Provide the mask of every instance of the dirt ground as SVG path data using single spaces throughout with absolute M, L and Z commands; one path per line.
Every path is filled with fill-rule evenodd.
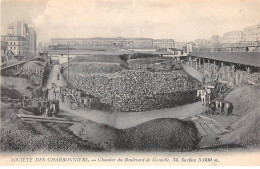
M 32 85 L 28 83 L 26 79 L 22 78 L 8 77 L 1 76 L 1 97 L 8 97 L 12 98 L 16 96 L 19 92 L 19 95 L 24 95 L 31 96 L 31 90 L 29 89 L 32 89 Z
M 249 148 L 255 147 L 259 147 L 260 143 L 260 136 L 259 132 L 260 128 L 260 106 L 259 102 L 260 98 L 260 91 L 259 87 L 255 86 L 244 85 L 239 87 L 234 88 L 230 93 L 226 95 L 225 99 L 233 104 L 234 108 L 232 112 L 229 116 L 221 115 L 203 115 L 206 117 L 211 118 L 217 121 L 228 130 L 228 132 L 217 136 L 212 136 L 213 139 L 208 139 L 212 141 L 216 138 L 218 138 L 218 141 L 215 141 L 215 144 L 220 145 L 232 145 L 243 146 Z M 209 138 L 204 138 L 207 139 Z

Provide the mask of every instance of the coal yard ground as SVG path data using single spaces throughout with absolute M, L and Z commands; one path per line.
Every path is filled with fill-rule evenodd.
M 202 104 L 197 95 L 197 90 L 201 88 L 202 83 L 183 70 L 182 64 L 171 59 L 155 55 L 141 53 L 126 55 L 101 55 L 77 56 L 70 60 L 69 71 L 69 78 L 67 73 L 68 69 L 67 63 L 62 64 L 52 63 L 48 57 L 35 61 L 30 61 L 19 68 L 6 73 L 1 79 L 1 120 L 0 149 L 4 152 L 20 151 L 25 152 L 41 151 L 46 152 L 115 151 L 168 151 L 241 151 L 258 148 L 260 143 L 260 120 L 259 111 L 260 89 L 259 85 L 249 85 L 245 84 L 232 87 L 223 94 L 224 99 L 232 103 L 234 107 L 232 113 L 227 116 L 223 114 L 214 114 L 206 113 L 208 108 Z M 51 108 L 56 111 L 55 117 L 46 113 Z M 45 106 L 43 112 L 41 108 L 43 101 Z M 50 89 L 46 97 L 46 88 Z M 47 104 L 53 105 L 47 108 Z

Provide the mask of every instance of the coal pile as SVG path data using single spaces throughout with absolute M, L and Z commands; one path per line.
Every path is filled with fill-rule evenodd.
M 230 102 L 234 104 L 234 108 L 232 113 L 236 116 L 240 118 L 231 123 L 231 132 L 226 134 L 222 136 L 220 140 L 224 143 L 229 144 L 237 144 L 242 145 L 248 147 L 255 147 L 255 146 L 259 147 L 260 145 L 260 114 L 259 116 L 260 108 L 259 100 L 260 98 L 260 88 L 245 85 L 237 88 L 228 94 L 226 98 L 225 99 Z
M 76 73 L 80 73 L 84 72 L 93 73 L 112 73 L 120 71 L 124 69 L 125 69 L 125 67 L 119 63 L 111 63 L 93 62 L 85 62 L 79 63 L 81 62 L 77 62 L 75 63 L 70 63 L 69 67 L 71 72 Z M 67 69 L 65 67 L 65 73 Z
M 90 143 L 77 138 L 67 129 L 70 126 L 67 124 L 60 124 L 35 122 L 25 123 L 15 114 L 20 114 L 27 111 L 22 111 L 14 108 L 6 104 L 1 102 L 1 117 L 0 140 L 0 152 L 16 152 L 38 152 L 36 151 L 44 152 L 65 152 L 94 151 L 98 151 L 100 150 L 97 146 Z
M 49 63 L 48 63 L 43 60 L 39 61 L 38 60 L 36 61 L 30 61 L 26 63 L 20 67 L 16 70 L 16 69 L 8 71 L 5 75 L 7 77 L 14 77 L 27 79 L 27 81 L 31 84 L 35 86 L 38 86 L 43 85 L 48 78 L 47 78 L 49 74 L 50 70 L 50 66 Z
M 147 69 L 157 71 L 169 71 L 173 70 L 174 66 L 173 61 L 167 59 L 161 58 L 152 58 L 148 59 L 147 58 L 143 59 L 131 59 L 127 62 L 129 66 L 129 68 L 134 69 Z
M 50 66 L 46 62 L 36 61 L 30 61 L 23 65 L 19 70 L 20 72 L 19 77 L 25 78 L 32 84 L 38 86 L 44 84 L 50 71 Z
M 110 105 L 114 110 L 123 111 L 141 111 L 154 109 L 158 109 L 167 107 L 171 107 L 178 105 L 190 103 L 196 101 L 196 91 L 199 85 L 198 81 L 186 74 L 180 71 L 176 72 L 156 72 L 145 70 L 125 70 L 112 74 L 93 74 L 85 73 L 73 74 L 71 77 L 70 75 L 69 84 L 83 91 L 87 94 L 92 95 L 99 98 L 102 103 Z
M 142 150 L 165 151 L 190 151 L 196 148 L 199 141 L 197 128 L 193 122 L 189 121 L 182 121 L 177 119 L 165 118 L 157 119 L 143 123 L 134 127 L 127 129 L 125 129 L 123 135 L 120 139 L 120 141 L 116 144 L 119 149 Z
M 126 60 L 125 62 L 124 59 L 121 59 L 125 56 L 123 55 L 116 56 L 112 55 L 101 55 L 93 54 L 95 55 L 83 56 L 76 56 L 69 62 L 76 63 L 90 62 L 94 63 L 92 62 L 107 63 L 116 63 L 127 66 Z
M 167 118 L 163 118 L 161 119 L 157 119 L 143 123 L 131 128 L 125 129 L 118 129 L 102 124 L 89 121 L 80 124 L 76 124 L 70 127 L 70 130 L 76 135 L 82 139 L 90 142 L 99 146 L 107 150 L 117 150 L 152 151 L 190 151 L 196 149 L 199 141 L 197 129 L 193 122 L 189 121 L 182 121 L 177 119 Z

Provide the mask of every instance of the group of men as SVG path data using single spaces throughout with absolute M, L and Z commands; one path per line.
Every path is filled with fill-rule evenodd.
M 37 108 L 38 106 L 38 111 L 42 114 L 49 117 L 54 116 L 58 113 L 59 109 L 59 101 L 55 99 L 53 100 L 49 100 L 49 90 L 51 89 L 39 87 L 33 90 L 32 91 L 32 99 L 36 99 L 38 103 Z
M 55 100 L 57 101 L 53 101 L 47 100 L 48 101 L 38 102 L 38 104 L 39 112 L 45 116 L 50 117 L 55 117 L 59 111 L 59 101 Z
M 94 106 L 97 103 L 99 103 L 98 99 L 92 96 L 86 95 L 83 91 L 76 89 L 69 88 L 68 86 L 62 86 L 64 87 L 60 87 L 60 94 L 61 102 L 64 102 L 65 100 L 65 96 L 69 94 L 73 95 L 74 96 L 75 96 L 77 104 L 83 108 L 87 108 L 91 109 L 93 105 Z
M 223 89 L 223 87 L 218 88 L 218 86 L 215 86 L 205 85 L 205 87 L 203 87 L 197 91 L 197 97 L 200 97 L 202 105 L 207 106 L 207 111 L 204 113 L 209 114 L 225 114 L 226 116 L 230 115 L 233 109 L 233 107 L 232 103 L 228 102 L 229 101 L 224 100 L 224 97 L 222 93 Z M 216 90 L 218 89 L 219 91 Z
M 203 106 L 204 104 L 206 107 L 206 105 L 211 103 L 212 93 L 211 89 L 207 86 L 205 87 L 204 87 L 201 89 L 197 90 L 197 97 L 200 97 L 201 98 L 201 102 Z
M 41 98 L 48 99 L 49 94 L 49 90 L 51 89 L 45 88 L 44 89 L 41 87 L 39 87 L 33 90 L 32 91 L 31 93 L 32 99 L 35 98 Z

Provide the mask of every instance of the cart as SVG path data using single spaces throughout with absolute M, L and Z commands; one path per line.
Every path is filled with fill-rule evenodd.
M 76 97 L 72 94 L 67 94 L 66 97 L 65 102 L 66 100 L 66 103 L 70 109 L 74 110 L 78 108 L 78 103 Z
M 66 93 L 64 97 L 65 97 L 65 102 L 70 109 L 73 110 L 81 108 L 86 108 L 90 109 L 96 107 L 98 107 L 100 105 L 100 101 L 99 98 L 95 97 L 90 95 L 82 94 L 83 92 L 75 94 L 75 92 L 68 92 L 70 93 Z

